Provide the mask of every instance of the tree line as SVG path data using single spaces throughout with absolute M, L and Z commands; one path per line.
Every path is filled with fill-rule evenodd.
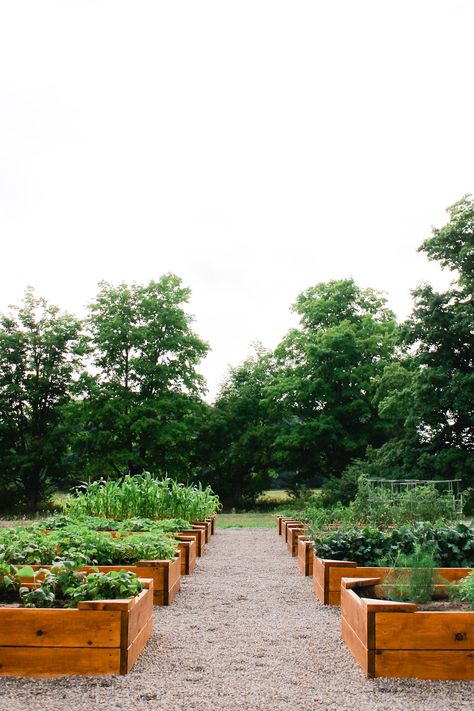
M 192 329 L 192 320 L 185 310 L 191 294 L 177 276 L 168 274 L 146 285 L 101 284 L 84 320 L 65 313 L 28 289 L 21 305 L 0 318 L 0 498 L 4 509 L 38 509 L 54 489 L 102 476 L 115 477 L 144 470 L 211 485 L 227 506 L 251 506 L 260 492 L 277 482 L 298 492 L 307 487 L 323 485 L 327 500 L 349 500 L 361 473 L 392 478 L 462 478 L 466 488 L 474 484 L 474 367 L 474 201 L 468 194 L 448 209 L 449 221 L 421 244 L 419 250 L 453 274 L 450 288 L 442 293 L 425 283 L 413 290 L 413 311 L 405 322 L 399 324 L 381 292 L 361 288 L 350 278 L 317 284 L 299 295 L 293 307 L 300 324 L 288 332 L 273 352 L 259 346 L 243 364 L 231 369 L 213 405 L 204 402 L 205 383 L 196 368 L 210 348 Z

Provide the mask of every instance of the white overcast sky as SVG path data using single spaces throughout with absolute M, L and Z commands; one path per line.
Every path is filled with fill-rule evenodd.
M 474 188 L 473 94 L 474 64 L 474 2 L 470 0 L 148 0 L 40 0 L 0 0 L 0 312 L 20 300 L 28 283 L 54 303 L 80 314 L 95 295 L 99 280 L 145 282 L 171 270 L 193 289 L 189 310 L 196 316 L 194 328 L 213 348 L 202 367 L 213 396 L 230 363 L 236 365 L 249 353 L 252 340 L 273 348 L 295 320 L 288 309 L 298 293 L 320 281 L 351 276 L 361 285 L 383 289 L 400 319 L 407 315 L 411 306 L 410 290 L 422 279 L 444 288 L 450 279 L 416 250 L 423 239 L 446 221 L 445 208 Z

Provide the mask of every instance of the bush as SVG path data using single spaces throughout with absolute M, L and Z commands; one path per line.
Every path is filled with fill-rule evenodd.
M 409 525 L 386 531 L 371 527 L 344 529 L 331 532 L 313 531 L 313 538 L 316 554 L 321 558 L 340 560 L 352 560 L 361 565 L 370 566 L 383 565 L 386 561 L 400 554 L 413 554 L 417 545 L 432 544 L 435 548 L 435 553 L 441 567 L 474 567 L 474 526 L 458 523 L 452 524 L 440 522 L 435 524 L 427 522 Z
M 35 528 L 25 529 L 10 529 L 0 532 L 0 561 L 8 564 L 49 565 L 56 563 L 58 559 L 71 561 L 76 565 L 116 565 L 125 564 L 132 565 L 141 560 L 170 560 L 176 556 L 177 542 L 173 538 L 158 530 L 150 533 L 130 535 L 118 538 L 76 526 L 62 529 L 47 535 Z

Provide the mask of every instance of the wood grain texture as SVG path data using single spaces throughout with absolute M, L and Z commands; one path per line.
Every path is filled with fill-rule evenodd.
M 284 522 L 283 526 L 284 530 L 285 541 L 286 545 L 288 543 L 289 533 L 291 529 L 296 528 L 304 529 L 304 527 L 301 521 L 292 521 L 290 522 Z
M 180 546 L 181 554 L 181 575 L 191 575 L 195 569 L 197 558 L 197 545 L 195 537 L 180 535 L 176 536 L 180 543 L 185 543 L 186 545 L 183 556 L 183 551 Z
M 305 534 L 305 530 L 303 526 L 297 526 L 293 527 L 288 527 L 288 534 L 287 547 L 288 551 L 292 557 L 297 557 L 297 551 L 298 537 Z
M 435 651 L 413 650 L 408 651 L 382 650 L 375 653 L 375 676 L 382 677 L 413 678 L 435 680 L 474 680 L 474 651 Z
M 93 648 L 100 647 L 104 648 L 120 646 L 120 610 L 111 611 L 68 609 L 46 609 L 0 608 L 0 647 L 78 647 Z
M 380 613 L 376 614 L 376 645 L 378 649 L 386 649 L 407 650 L 411 649 L 434 650 L 474 650 L 474 612 L 443 612 L 416 611 L 416 614 L 405 615 L 394 612 Z
M 431 612 L 419 611 L 415 604 L 358 597 L 356 590 L 370 587 L 379 582 L 381 578 L 343 578 L 341 582 L 341 611 L 343 638 L 354 658 L 362 667 L 368 677 L 377 676 L 442 680 L 474 680 L 474 612 L 442 611 Z M 368 648 L 367 667 L 366 668 L 362 647 Z
M 212 524 L 208 521 L 193 521 L 192 523 L 193 527 L 198 526 L 204 529 L 205 533 L 205 543 L 209 543 L 211 535 Z
M 311 576 L 313 573 L 313 542 L 306 540 L 304 536 L 300 536 L 298 540 L 297 557 L 298 555 L 298 569 L 303 576 Z
M 345 618 L 341 618 L 341 632 L 342 638 L 355 660 L 360 665 L 366 676 L 368 676 L 369 662 L 369 651 L 367 647 L 364 643 L 358 636 L 354 629 L 350 625 Z
M 121 673 L 123 674 L 127 673 L 131 670 L 147 643 L 152 633 L 153 619 L 152 616 L 144 625 L 128 648 L 126 655 L 122 655 L 122 662 Z
M 342 578 L 347 577 L 367 578 L 378 577 L 383 581 L 391 569 L 388 567 L 372 567 L 358 566 L 356 562 L 352 561 L 336 561 L 317 558 L 318 575 L 320 578 L 319 586 L 327 591 L 324 600 L 324 604 L 340 604 L 340 591 Z M 461 579 L 466 576 L 471 572 L 472 568 L 440 568 L 435 570 L 440 577 L 451 582 Z M 442 585 L 437 585 L 437 594 L 441 595 L 446 593 L 446 588 Z M 330 598 L 333 602 L 328 602 Z
M 179 532 L 180 537 L 182 535 L 192 537 L 196 540 L 196 552 L 198 557 L 202 557 L 205 553 L 205 535 L 204 530 L 199 527 L 195 527 L 195 528 L 183 530 Z
M 120 674 L 121 651 L 119 647 L 115 648 L 105 648 L 86 649 L 82 648 L 28 647 L 0 647 L 0 675 L 28 676 L 35 677 L 51 678 L 67 675 L 87 675 Z
M 146 588 L 135 598 L 108 601 L 104 600 L 81 602 L 78 609 L 46 609 L 0 608 L 0 675 L 32 676 L 49 678 L 64 675 L 124 674 L 131 668 L 151 634 L 153 610 L 153 584 L 151 580 L 142 580 Z M 11 635 L 9 639 L 3 638 L 9 631 Z

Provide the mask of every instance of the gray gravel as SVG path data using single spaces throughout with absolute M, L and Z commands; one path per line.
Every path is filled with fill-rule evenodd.
M 182 590 L 172 607 L 156 609 L 153 637 L 131 673 L 124 677 L 72 677 L 53 680 L 34 680 L 0 677 L 0 711 L 62 711 L 151 709 L 173 711 L 244 710 L 271 711 L 276 709 L 307 710 L 433 711 L 449 709 L 460 711 L 474 708 L 474 682 L 430 682 L 410 680 L 366 680 L 341 641 L 339 633 L 339 612 L 337 608 L 324 608 L 312 595 L 310 578 L 303 579 L 274 529 L 228 529 L 217 531 L 193 575 L 183 580 Z

